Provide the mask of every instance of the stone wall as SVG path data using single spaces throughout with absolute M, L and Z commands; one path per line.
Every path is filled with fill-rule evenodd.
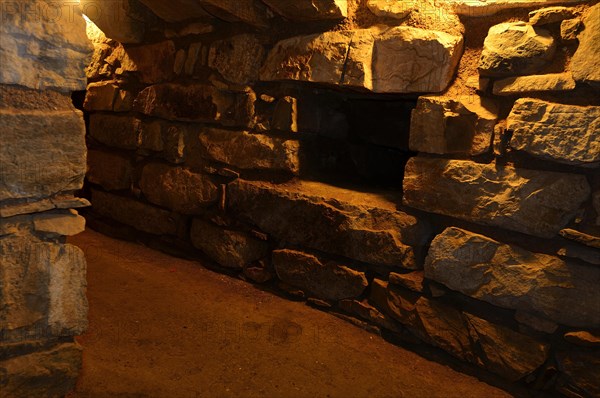
M 570 397 L 600 396 L 600 183 L 599 6 L 596 1 L 473 1 L 299 0 L 173 1 L 171 8 L 156 0 L 119 2 L 120 24 L 90 14 L 109 37 L 90 29 L 95 45 L 84 109 L 89 113 L 87 190 L 94 208 L 87 218 L 93 227 L 180 254 L 209 260 L 214 268 L 290 294 L 383 335 L 434 346 L 452 356 L 534 390 L 559 392 Z
M 85 22 L 77 6 L 72 2 L 32 1 L 2 2 L 0 14 L 0 346 L 0 397 L 20 397 L 63 396 L 74 387 L 81 364 L 81 348 L 73 339 L 87 327 L 86 262 L 81 249 L 65 243 L 65 237 L 84 231 L 85 220 L 73 209 L 88 206 L 89 201 L 74 196 L 75 191 L 82 188 L 86 170 L 85 126 L 82 112 L 73 107 L 70 92 L 86 88 L 84 69 L 94 48 L 85 34 Z

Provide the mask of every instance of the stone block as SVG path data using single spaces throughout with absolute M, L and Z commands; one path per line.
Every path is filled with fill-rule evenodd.
M 260 66 L 261 66 L 265 56 L 265 50 L 261 41 L 256 35 L 250 34 L 237 35 L 225 40 L 216 41 L 211 44 L 208 54 L 208 66 L 216 70 L 227 80 L 233 83 L 240 84 L 247 84 L 258 80 Z
M 588 10 L 583 22 L 584 28 L 583 32 L 578 36 L 579 40 L 579 45 L 571 60 L 570 66 L 574 79 L 578 82 L 586 83 L 596 87 L 600 86 L 600 4 L 597 4 Z
M 88 150 L 88 172 L 86 177 L 89 182 L 100 185 L 107 190 L 120 190 L 129 189 L 133 182 L 133 176 L 134 172 L 132 159 L 116 152 L 109 152 L 97 150 Z
M 348 7 L 347 0 L 263 0 L 263 2 L 276 12 L 288 19 L 296 21 L 308 21 L 336 19 L 344 19 L 348 14 Z
M 557 73 L 553 74 L 522 76 L 507 78 L 496 81 L 493 86 L 493 94 L 502 96 L 515 95 L 520 95 L 524 93 L 562 91 L 569 91 L 575 89 L 576 84 L 570 73 Z
M 94 113 L 90 115 L 89 130 L 89 135 L 99 142 L 107 146 L 125 149 L 137 149 L 140 145 L 140 135 L 138 126 L 139 122 L 133 116 L 98 113 Z

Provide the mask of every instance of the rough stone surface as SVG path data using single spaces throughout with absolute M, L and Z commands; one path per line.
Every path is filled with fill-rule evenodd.
M 104 192 L 98 190 L 92 189 L 92 197 L 91 201 L 94 212 L 100 215 L 120 222 L 133 227 L 141 231 L 158 235 L 174 235 L 181 236 L 185 228 L 184 218 L 174 213 L 141 202 L 133 199 Z
M 262 28 L 268 26 L 266 8 L 261 2 L 259 2 L 252 0 L 200 0 L 200 4 L 211 14 L 216 17 L 232 23 L 241 22 L 257 27 Z
M 79 215 L 74 209 L 69 211 L 65 211 L 42 213 L 34 216 L 33 221 L 34 229 L 38 232 L 51 235 L 66 236 L 71 236 L 79 234 L 85 230 L 85 219 Z
M 513 132 L 510 145 L 513 149 L 526 152 L 534 156 L 563 163 L 575 165 L 591 165 L 600 166 L 600 106 L 579 106 L 558 104 L 529 98 L 524 98 L 517 100 L 507 120 L 507 129 Z
M 411 150 L 415 151 L 439 154 L 445 154 L 456 153 L 472 155 L 478 155 L 490 151 L 498 111 L 497 107 L 493 101 L 476 96 L 466 96 L 457 98 L 445 97 L 424 96 L 419 98 L 416 108 L 412 111 L 409 144 Z
M 60 192 L 81 189 L 86 169 L 85 160 L 85 128 L 82 113 L 73 107 L 69 97 L 63 97 L 57 100 L 56 110 L 23 109 L 16 103 L 21 109 L 11 108 L 0 108 L 0 165 L 0 200 L 47 197 Z M 37 102 L 39 98 L 31 98 Z
M 418 292 L 423 292 L 424 275 L 422 271 L 415 271 L 405 274 L 393 273 L 393 272 L 389 274 L 389 283 L 400 286 L 413 291 Z
M 561 35 L 561 39 L 566 42 L 576 40 L 580 29 L 582 24 L 581 20 L 578 18 L 574 18 L 572 19 L 568 19 L 561 22 L 560 31 Z
M 571 61 L 570 68 L 576 81 L 585 83 L 596 86 L 600 86 L 600 3 L 589 9 L 584 21 L 583 19 L 584 30 L 579 36 L 579 45 Z
M 600 335 L 591 333 L 586 331 L 578 331 L 576 332 L 569 332 L 564 335 L 564 339 L 569 342 L 573 344 L 589 347 L 600 347 Z
M 260 40 L 256 35 L 248 34 L 235 35 L 229 39 L 213 42 L 208 53 L 208 66 L 215 69 L 226 79 L 231 82 L 239 84 L 246 84 L 258 80 L 260 67 L 265 57 L 265 50 Z
M 88 199 L 76 198 L 69 194 L 62 194 L 28 203 L 8 204 L 0 207 L 0 217 L 6 218 L 18 215 L 28 214 L 56 209 L 66 209 L 86 207 L 90 206 Z
M 76 343 L 63 343 L 45 350 L 0 361 L 0 385 L 2 385 L 3 396 L 10 397 L 62 397 L 74 389 L 82 363 L 82 348 Z
M 538 313 L 560 324 L 577 327 L 600 327 L 600 291 L 596 288 L 600 282 L 600 269 L 563 261 L 556 257 L 531 252 L 512 245 L 506 245 L 486 237 L 450 226 L 433 240 L 425 264 L 425 276 L 445 285 L 449 288 L 500 307 Z
M 556 47 L 555 41 L 549 32 L 543 29 L 536 28 L 524 22 L 510 22 L 496 25 L 491 27 L 484 42 L 484 46 L 479 65 L 480 74 L 491 76 L 524 75 L 538 72 L 553 58 Z
M 0 310 L 0 329 L 9 333 L 21 328 L 31 329 L 38 325 L 48 330 L 49 336 L 64 336 L 81 334 L 87 328 L 87 300 L 85 295 L 86 285 L 85 279 L 86 271 L 86 262 L 82 251 L 76 246 L 36 241 L 30 236 L 8 236 L 0 239 L 0 254 L 2 258 L 2 267 L 0 271 L 0 297 L 4 305 Z
M 284 282 L 301 289 L 307 293 L 322 299 L 334 301 L 356 297 L 362 294 L 368 284 L 365 274 L 351 269 L 334 261 L 326 261 L 309 254 L 294 250 L 274 250 L 272 260 L 278 277 Z
M 486 225 L 495 226 L 543 237 L 553 237 L 573 219 L 581 204 L 589 198 L 590 188 L 585 177 L 581 175 L 522 169 L 517 169 L 509 165 L 481 164 L 469 161 L 413 157 L 407 164 L 404 181 L 404 203 L 409 206 L 434 213 L 446 215 Z
M 100 185 L 107 190 L 121 190 L 130 188 L 133 181 L 133 165 L 131 159 L 118 153 L 95 150 L 88 150 L 88 171 L 86 177 L 89 182 Z
M 166 207 L 175 211 L 186 214 L 194 214 L 215 203 L 219 197 L 219 190 L 212 180 L 210 176 L 202 175 L 181 167 L 174 167 L 160 163 L 150 163 L 145 166 L 143 170 L 140 185 L 141 190 L 149 201 L 155 204 Z
M 224 267 L 241 269 L 267 256 L 268 252 L 268 243 L 252 237 L 245 233 L 226 229 L 218 227 L 211 223 L 198 219 L 194 219 L 191 229 L 191 240 L 195 247 L 201 250 L 212 259 Z
M 133 100 L 133 96 L 128 91 L 120 90 L 116 82 L 110 81 L 104 81 L 102 82 L 92 83 L 88 85 L 84 105 L 85 110 L 90 111 L 105 111 L 126 112 L 132 110 Z
M 436 346 L 461 359 L 478 365 L 513 381 L 518 380 L 533 372 L 544 363 L 548 355 L 549 347 L 530 337 L 492 323 L 468 313 L 462 312 L 438 301 L 428 299 L 411 292 L 404 291 L 388 284 L 387 293 L 387 304 L 393 317 L 405 326 L 421 339 L 430 344 Z
M 249 92 L 237 93 L 217 89 L 213 86 L 203 85 L 182 86 L 175 84 L 162 84 L 148 87 L 140 93 L 134 103 L 135 110 L 144 114 L 171 120 L 202 122 L 218 122 L 231 126 L 249 126 L 253 121 L 255 95 Z
M 275 186 L 262 183 L 238 180 L 228 185 L 228 205 L 236 213 L 248 219 L 264 231 L 282 241 L 352 258 L 364 262 L 387 266 L 414 269 L 418 267 L 417 256 L 428 235 L 428 228 L 414 217 L 395 210 L 396 205 L 383 195 L 355 192 L 319 183 L 303 182 Z
M 581 396 L 582 391 L 588 396 L 593 397 L 600 396 L 600 386 L 598 383 L 598 374 L 600 374 L 600 351 L 596 349 L 583 351 L 561 352 L 557 354 L 560 368 L 568 378 L 568 385 L 574 387 L 575 393 Z M 570 396 L 576 396 L 572 392 Z
M 140 135 L 138 127 L 139 123 L 134 117 L 127 115 L 120 115 L 100 113 L 93 113 L 90 115 L 89 130 L 89 135 L 99 142 L 108 146 L 125 149 L 137 149 L 140 145 Z
M 533 25 L 544 25 L 559 22 L 565 19 L 572 18 L 574 14 L 574 9 L 566 7 L 559 6 L 555 6 L 536 10 L 529 13 L 529 23 Z
M 479 17 L 492 15 L 505 10 L 521 8 L 529 8 L 537 6 L 546 6 L 554 4 L 583 3 L 583 0 L 452 0 L 451 4 L 454 10 L 461 15 L 473 17 Z
M 367 0 L 367 8 L 375 15 L 384 18 L 405 19 L 416 7 L 415 1 L 405 1 L 383 0 Z
M 200 133 L 199 138 L 203 158 L 224 163 L 242 169 L 269 170 L 281 170 L 297 174 L 300 165 L 298 154 L 300 147 L 299 142 L 272 137 L 266 135 L 254 134 L 244 131 L 233 131 L 211 128 L 207 128 Z
M 524 93 L 558 91 L 569 91 L 575 89 L 576 85 L 571 73 L 558 73 L 556 74 L 535 75 L 512 77 L 496 81 L 493 86 L 493 94 L 502 96 L 511 95 L 520 95 Z
M 600 250 L 600 236 L 596 236 L 579 231 L 574 229 L 567 228 L 560 231 L 560 235 L 565 238 L 571 240 L 575 241 L 581 244 L 595 248 Z
M 537 315 L 529 312 L 520 310 L 515 310 L 515 320 L 529 328 L 535 331 L 551 334 L 555 332 L 558 329 L 559 325 L 554 322 Z
M 278 80 L 295 80 L 346 86 L 365 89 L 381 93 L 438 92 L 444 90 L 451 80 L 462 52 L 462 37 L 436 31 L 400 26 L 382 32 L 376 29 L 370 30 L 338 31 L 306 36 L 295 37 L 281 41 L 270 51 L 261 73 L 261 80 L 269 81 Z
M 347 0 L 263 0 L 263 2 L 280 15 L 292 20 L 303 21 L 307 21 L 333 19 L 340 19 L 345 18 L 348 14 L 348 7 Z
M 171 79 L 174 69 L 175 55 L 176 51 L 173 41 L 164 41 L 162 42 L 139 46 L 125 46 L 121 45 L 116 48 L 106 60 L 110 64 L 118 64 L 117 74 L 119 75 L 136 73 L 138 75 L 141 82 L 147 84 L 152 84 Z
M 0 83 L 18 85 L 40 90 L 49 88 L 67 92 L 85 89 L 86 81 L 82 72 L 85 68 L 92 51 L 92 46 L 86 36 L 86 24 L 79 8 L 66 5 L 60 7 L 61 17 L 56 17 L 57 10 L 50 7 L 42 0 L 32 0 L 25 2 L 3 3 L 2 19 L 0 30 Z
M 168 22 L 177 22 L 193 18 L 210 18 L 211 16 L 202 6 L 201 2 L 194 0 L 176 0 L 167 3 L 162 0 L 139 0 L 143 3 L 155 14 L 162 19 Z

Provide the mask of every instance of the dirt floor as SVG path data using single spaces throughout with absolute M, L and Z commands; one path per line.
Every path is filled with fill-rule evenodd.
M 88 265 L 89 331 L 79 339 L 84 348 L 84 369 L 73 397 L 286 397 L 387 397 L 391 398 L 414 397 L 478 397 L 493 398 L 514 396 L 446 366 L 423 358 L 331 315 L 260 290 L 248 283 L 210 271 L 193 262 L 172 257 L 136 244 L 114 240 L 91 230 L 69 240 L 86 251 Z

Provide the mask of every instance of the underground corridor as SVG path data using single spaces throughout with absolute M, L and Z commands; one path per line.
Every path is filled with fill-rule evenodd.
M 600 398 L 600 1 L 572 0 L 170 0 L 1 1 L 0 7 L 0 398 L 41 397 L 349 397 L 545 397 Z

